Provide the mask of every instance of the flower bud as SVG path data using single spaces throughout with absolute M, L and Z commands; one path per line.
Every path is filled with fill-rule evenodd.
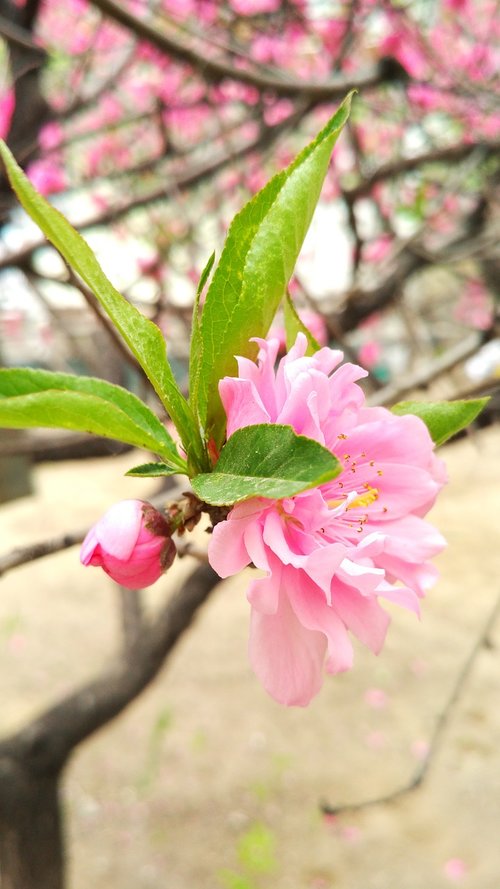
M 89 531 L 82 545 L 80 556 L 82 564 L 100 566 L 114 580 L 122 586 L 132 589 L 139 589 L 153 584 L 171 565 L 175 557 L 176 549 L 171 537 L 171 529 L 166 519 L 151 504 L 136 500 L 125 500 L 113 505 L 97 523 Z

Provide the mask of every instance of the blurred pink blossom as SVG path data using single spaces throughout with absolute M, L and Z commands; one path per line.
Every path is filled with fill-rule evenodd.
M 379 362 L 381 355 L 381 348 L 376 340 L 367 340 L 360 348 L 358 354 L 358 358 L 362 366 L 368 369 L 372 368 Z
M 6 89 L 0 97 L 0 138 L 4 140 L 7 136 L 10 128 L 12 116 L 15 108 L 15 95 L 13 89 Z
M 60 124 L 56 121 L 50 121 L 41 128 L 39 135 L 39 143 L 42 149 L 49 151 L 55 149 L 59 145 L 63 138 L 63 130 Z
M 390 253 L 393 242 L 393 240 L 389 235 L 385 234 L 367 243 L 363 250 L 363 259 L 368 262 L 381 262 Z
M 465 862 L 459 857 L 448 859 L 443 868 L 444 875 L 452 882 L 457 882 L 463 879 L 467 873 L 467 868 Z
M 481 281 L 468 281 L 458 303 L 455 309 L 455 316 L 457 320 L 466 325 L 478 330 L 486 330 L 490 328 L 493 322 L 494 312 L 493 304 L 490 295 L 484 286 Z
M 279 8 L 281 4 L 281 0 L 230 0 L 230 3 L 233 9 L 238 15 L 251 16 L 258 14 L 276 12 Z
M 323 316 L 311 309 L 298 309 L 299 318 L 320 346 L 327 345 L 329 337 L 328 330 Z M 279 353 L 283 352 L 286 348 L 286 332 L 283 326 L 276 325 L 271 328 L 270 338 L 279 340 Z
M 66 177 L 64 171 L 55 158 L 42 158 L 31 163 L 27 169 L 27 175 L 36 189 L 44 196 L 64 190 L 67 184 Z
M 369 688 L 365 693 L 364 697 L 367 704 L 374 709 L 383 709 L 387 707 L 388 699 L 386 692 L 378 688 Z

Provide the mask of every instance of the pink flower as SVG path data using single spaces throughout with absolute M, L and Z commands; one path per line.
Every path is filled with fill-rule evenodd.
M 125 587 L 132 589 L 139 589 L 153 584 L 171 565 L 175 557 L 176 551 L 167 521 L 152 505 L 138 500 L 125 500 L 113 505 L 97 523 L 89 531 L 82 545 L 80 557 L 82 564 L 100 566 L 115 581 Z
M 251 562 L 265 574 L 249 584 L 248 597 L 251 605 L 250 656 L 252 666 L 269 693 L 283 705 L 307 705 L 322 685 L 323 666 L 331 674 L 351 668 L 354 656 L 348 630 L 376 654 L 382 648 L 390 618 L 378 601 L 382 597 L 419 613 L 419 598 L 434 580 L 437 571 L 426 561 L 444 547 L 444 539 L 423 518 L 446 480 L 443 462 L 434 456 L 432 440 L 424 423 L 414 416 L 396 416 L 384 408 L 367 407 L 357 380 L 367 375 L 363 369 L 350 363 L 339 366 L 343 353 L 324 347 L 311 357 L 305 357 L 306 337 L 299 333 L 296 344 L 273 371 L 279 342 L 258 340 L 260 347 L 258 363 L 239 358 L 239 378 L 224 378 L 218 386 L 227 416 L 227 436 L 243 426 L 267 422 L 285 424 L 328 447 L 344 465 L 341 473 L 333 482 L 278 502 L 257 497 L 234 506 L 227 519 L 216 526 L 209 545 L 209 561 L 222 578 L 234 574 Z

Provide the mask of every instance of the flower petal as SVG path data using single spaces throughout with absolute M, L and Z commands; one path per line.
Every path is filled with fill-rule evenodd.
M 249 651 L 250 659 L 253 669 L 267 691 L 278 703 L 288 706 L 307 706 L 311 700 L 320 690 L 323 680 L 323 669 L 326 647 L 326 640 L 323 633 L 308 630 L 299 622 L 292 609 L 286 595 L 281 594 L 277 611 L 275 615 L 263 614 L 253 609 L 251 616 Z

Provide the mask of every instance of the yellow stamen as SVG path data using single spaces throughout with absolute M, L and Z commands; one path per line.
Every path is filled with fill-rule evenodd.
M 361 507 L 367 507 L 378 499 L 379 495 L 378 489 L 365 485 L 368 488 L 367 493 L 357 497 L 347 505 L 346 509 L 349 510 Z M 336 500 L 328 500 L 328 506 L 333 509 L 339 506 L 346 501 L 340 499 Z
M 370 487 L 366 494 L 361 495 L 353 500 L 347 507 L 347 509 L 352 509 L 360 507 L 367 507 L 378 499 L 379 495 L 378 489 Z

